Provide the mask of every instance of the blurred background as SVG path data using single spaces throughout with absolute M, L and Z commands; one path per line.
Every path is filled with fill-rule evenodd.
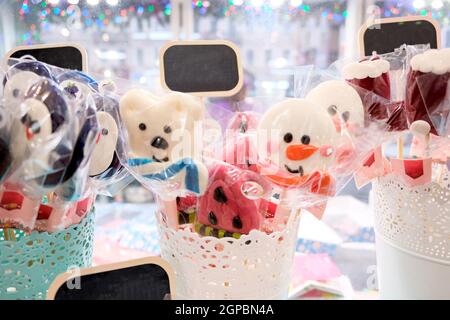
M 228 39 L 238 44 L 247 74 L 249 96 L 292 96 L 293 66 L 313 64 L 319 67 L 326 67 L 337 59 L 357 57 L 357 33 L 360 26 L 368 19 L 413 15 L 431 16 L 441 23 L 444 46 L 450 46 L 450 0 L 391 0 L 385 1 L 363 0 L 225 0 L 136 0 L 0 0 L 0 55 L 17 45 L 70 41 L 80 43 L 88 49 L 90 72 L 104 75 L 129 79 L 151 87 L 159 81 L 159 48 L 170 39 Z

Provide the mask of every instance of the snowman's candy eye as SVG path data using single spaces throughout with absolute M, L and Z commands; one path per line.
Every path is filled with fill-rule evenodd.
M 337 113 L 337 109 L 336 105 L 330 105 L 327 110 L 330 115 L 333 116 Z
M 311 140 L 310 138 L 311 137 L 307 135 L 303 135 L 301 139 L 302 144 L 307 145 L 309 144 Z
M 107 128 L 103 128 L 101 131 L 101 134 L 104 136 L 108 135 L 109 132 Z
M 350 112 L 348 111 L 342 113 L 342 118 L 344 122 L 347 122 L 349 120 L 350 116 Z
M 283 136 L 285 137 L 283 138 L 286 143 L 288 143 L 292 142 L 293 138 L 293 135 L 291 133 L 287 133 Z
M 145 131 L 146 129 L 146 125 L 144 123 L 140 123 L 139 125 L 139 129 L 142 131 Z

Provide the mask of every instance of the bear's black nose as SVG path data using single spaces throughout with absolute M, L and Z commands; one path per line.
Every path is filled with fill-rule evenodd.
M 163 138 L 159 136 L 157 137 L 156 137 L 152 140 L 151 145 L 152 147 L 164 150 L 168 148 L 169 146 L 167 141 Z

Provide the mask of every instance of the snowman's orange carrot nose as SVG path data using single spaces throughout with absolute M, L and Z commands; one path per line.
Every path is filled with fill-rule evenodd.
M 313 155 L 315 152 L 319 150 L 320 149 L 316 147 L 311 145 L 290 145 L 286 150 L 286 157 L 290 160 L 296 160 L 294 161 L 302 160 L 306 159 Z

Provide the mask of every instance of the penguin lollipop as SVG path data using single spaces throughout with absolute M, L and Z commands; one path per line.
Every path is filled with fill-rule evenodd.
M 111 178 L 123 170 L 123 167 L 120 162 L 117 152 L 117 146 L 119 142 L 119 127 L 117 121 L 119 106 L 119 102 L 111 96 L 102 96 L 98 95 L 96 98 L 96 105 L 98 110 L 97 117 L 99 124 L 99 131 L 92 157 L 89 170 L 89 176 L 97 180 L 106 180 Z
M 53 79 L 50 69 L 44 64 L 40 62 L 32 60 L 24 60 L 10 67 L 3 80 L 3 95 L 6 102 L 7 103 L 21 102 L 23 99 L 26 92 L 31 86 L 42 78 Z
M 35 178 L 39 177 L 38 181 L 44 186 L 49 186 L 56 185 L 60 178 L 61 172 L 70 159 L 67 154 L 63 139 L 64 134 L 68 131 L 69 111 L 68 106 L 63 93 L 54 81 L 47 79 L 41 79 L 29 88 L 25 94 L 23 103 L 21 105 L 23 115 L 17 120 L 12 130 L 12 152 L 15 163 L 23 165 L 25 176 L 36 182 Z

